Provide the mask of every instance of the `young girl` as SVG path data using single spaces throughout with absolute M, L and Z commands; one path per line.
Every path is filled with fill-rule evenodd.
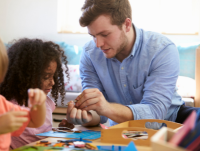
M 22 133 L 26 126 L 33 127 L 37 127 L 41 126 L 44 122 L 46 113 L 46 109 L 45 104 L 46 96 L 43 91 L 42 91 L 38 89 L 29 89 L 28 94 L 28 98 L 31 104 L 31 105 L 35 106 L 37 110 L 31 109 L 30 111 L 26 109 L 8 102 L 4 97 L 0 95 L 0 150 L 3 151 L 8 151 L 9 149 L 10 144 L 11 140 L 11 135 L 14 136 L 18 136 Z M 2 82 L 5 76 L 7 70 L 8 64 L 8 60 L 7 53 L 1 39 L 0 40 L 0 83 Z
M 66 57 L 63 50 L 59 46 L 50 41 L 46 42 L 38 39 L 28 39 L 24 38 L 26 39 L 21 39 L 15 42 L 11 45 L 8 50 L 8 54 L 10 61 L 7 74 L 5 79 L 0 88 L 0 94 L 4 95 L 7 99 L 14 103 L 24 106 L 28 106 L 27 95 L 27 91 L 29 87 L 38 88 L 42 89 L 46 95 L 50 92 L 57 102 L 58 95 L 60 94 L 63 102 L 65 93 L 64 86 L 64 80 L 62 66 L 62 62 L 66 67 L 67 71 L 65 71 L 69 78 L 68 72 L 67 63 Z M 35 135 L 37 134 L 49 131 L 52 129 L 52 113 L 55 108 L 55 104 L 47 95 L 46 106 L 46 118 L 44 123 L 41 127 L 37 128 L 26 128 L 24 132 L 18 137 L 12 137 L 11 147 L 12 149 L 17 148 L 24 145 L 44 138 Z

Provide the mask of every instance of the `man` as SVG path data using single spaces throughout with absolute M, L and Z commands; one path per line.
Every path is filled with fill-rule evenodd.
M 88 33 L 93 37 L 93 41 L 91 41 L 85 45 L 80 62 L 80 72 L 82 81 L 83 91 L 81 95 L 77 99 L 78 101 L 75 106 L 72 100 L 69 104 L 67 111 L 67 117 L 68 121 L 74 124 L 80 124 L 84 126 L 93 126 L 100 123 L 104 123 L 109 119 L 110 125 L 115 125 L 115 124 L 131 120 L 148 119 L 163 119 L 182 123 L 191 111 L 190 108 L 184 116 L 177 118 L 177 114 L 182 114 L 183 108 L 185 108 L 184 103 L 181 98 L 176 92 L 176 83 L 179 72 L 179 62 L 178 51 L 175 45 L 168 39 L 162 35 L 157 33 L 145 31 L 136 27 L 132 24 L 131 7 L 128 0 L 86 0 L 83 8 L 83 13 L 79 21 L 81 26 L 88 28 Z

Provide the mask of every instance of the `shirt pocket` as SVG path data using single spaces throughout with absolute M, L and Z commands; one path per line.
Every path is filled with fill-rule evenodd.
M 143 92 L 144 84 L 140 85 L 139 87 L 135 88 L 134 88 L 133 84 L 130 90 L 130 93 L 133 100 L 133 102 L 138 103 L 140 103 L 141 99 L 142 101 L 143 96 Z

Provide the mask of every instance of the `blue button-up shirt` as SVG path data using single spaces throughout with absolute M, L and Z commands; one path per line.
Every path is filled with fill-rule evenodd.
M 121 62 L 114 58 L 109 59 L 104 56 L 102 50 L 96 46 L 94 41 L 91 41 L 84 46 L 80 62 L 80 71 L 83 90 L 91 88 L 98 88 L 104 95 L 108 102 L 118 103 L 129 107 L 132 111 L 135 120 L 144 119 L 163 119 L 172 121 L 176 120 L 178 110 L 183 103 L 184 103 L 181 98 L 176 92 L 176 83 L 179 73 L 179 56 L 178 51 L 174 43 L 164 36 L 158 33 L 147 31 L 135 27 L 136 39 L 130 55 Z M 101 116 L 101 123 L 105 123 L 107 121 L 107 117 Z M 109 120 L 111 125 L 118 124 L 113 121 Z

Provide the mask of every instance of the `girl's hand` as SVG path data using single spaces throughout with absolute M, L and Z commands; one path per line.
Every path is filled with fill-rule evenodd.
M 43 104 L 46 100 L 46 94 L 41 90 L 37 88 L 35 89 L 29 89 L 28 91 L 29 103 L 29 107 L 34 110 L 37 110 L 37 107 Z
M 23 117 L 23 116 L 27 116 L 28 114 L 28 112 L 26 111 L 10 111 L 4 114 L 0 115 L 0 134 L 3 134 L 12 132 L 18 130 L 23 124 L 23 123 L 28 121 L 28 118 L 27 117 Z

